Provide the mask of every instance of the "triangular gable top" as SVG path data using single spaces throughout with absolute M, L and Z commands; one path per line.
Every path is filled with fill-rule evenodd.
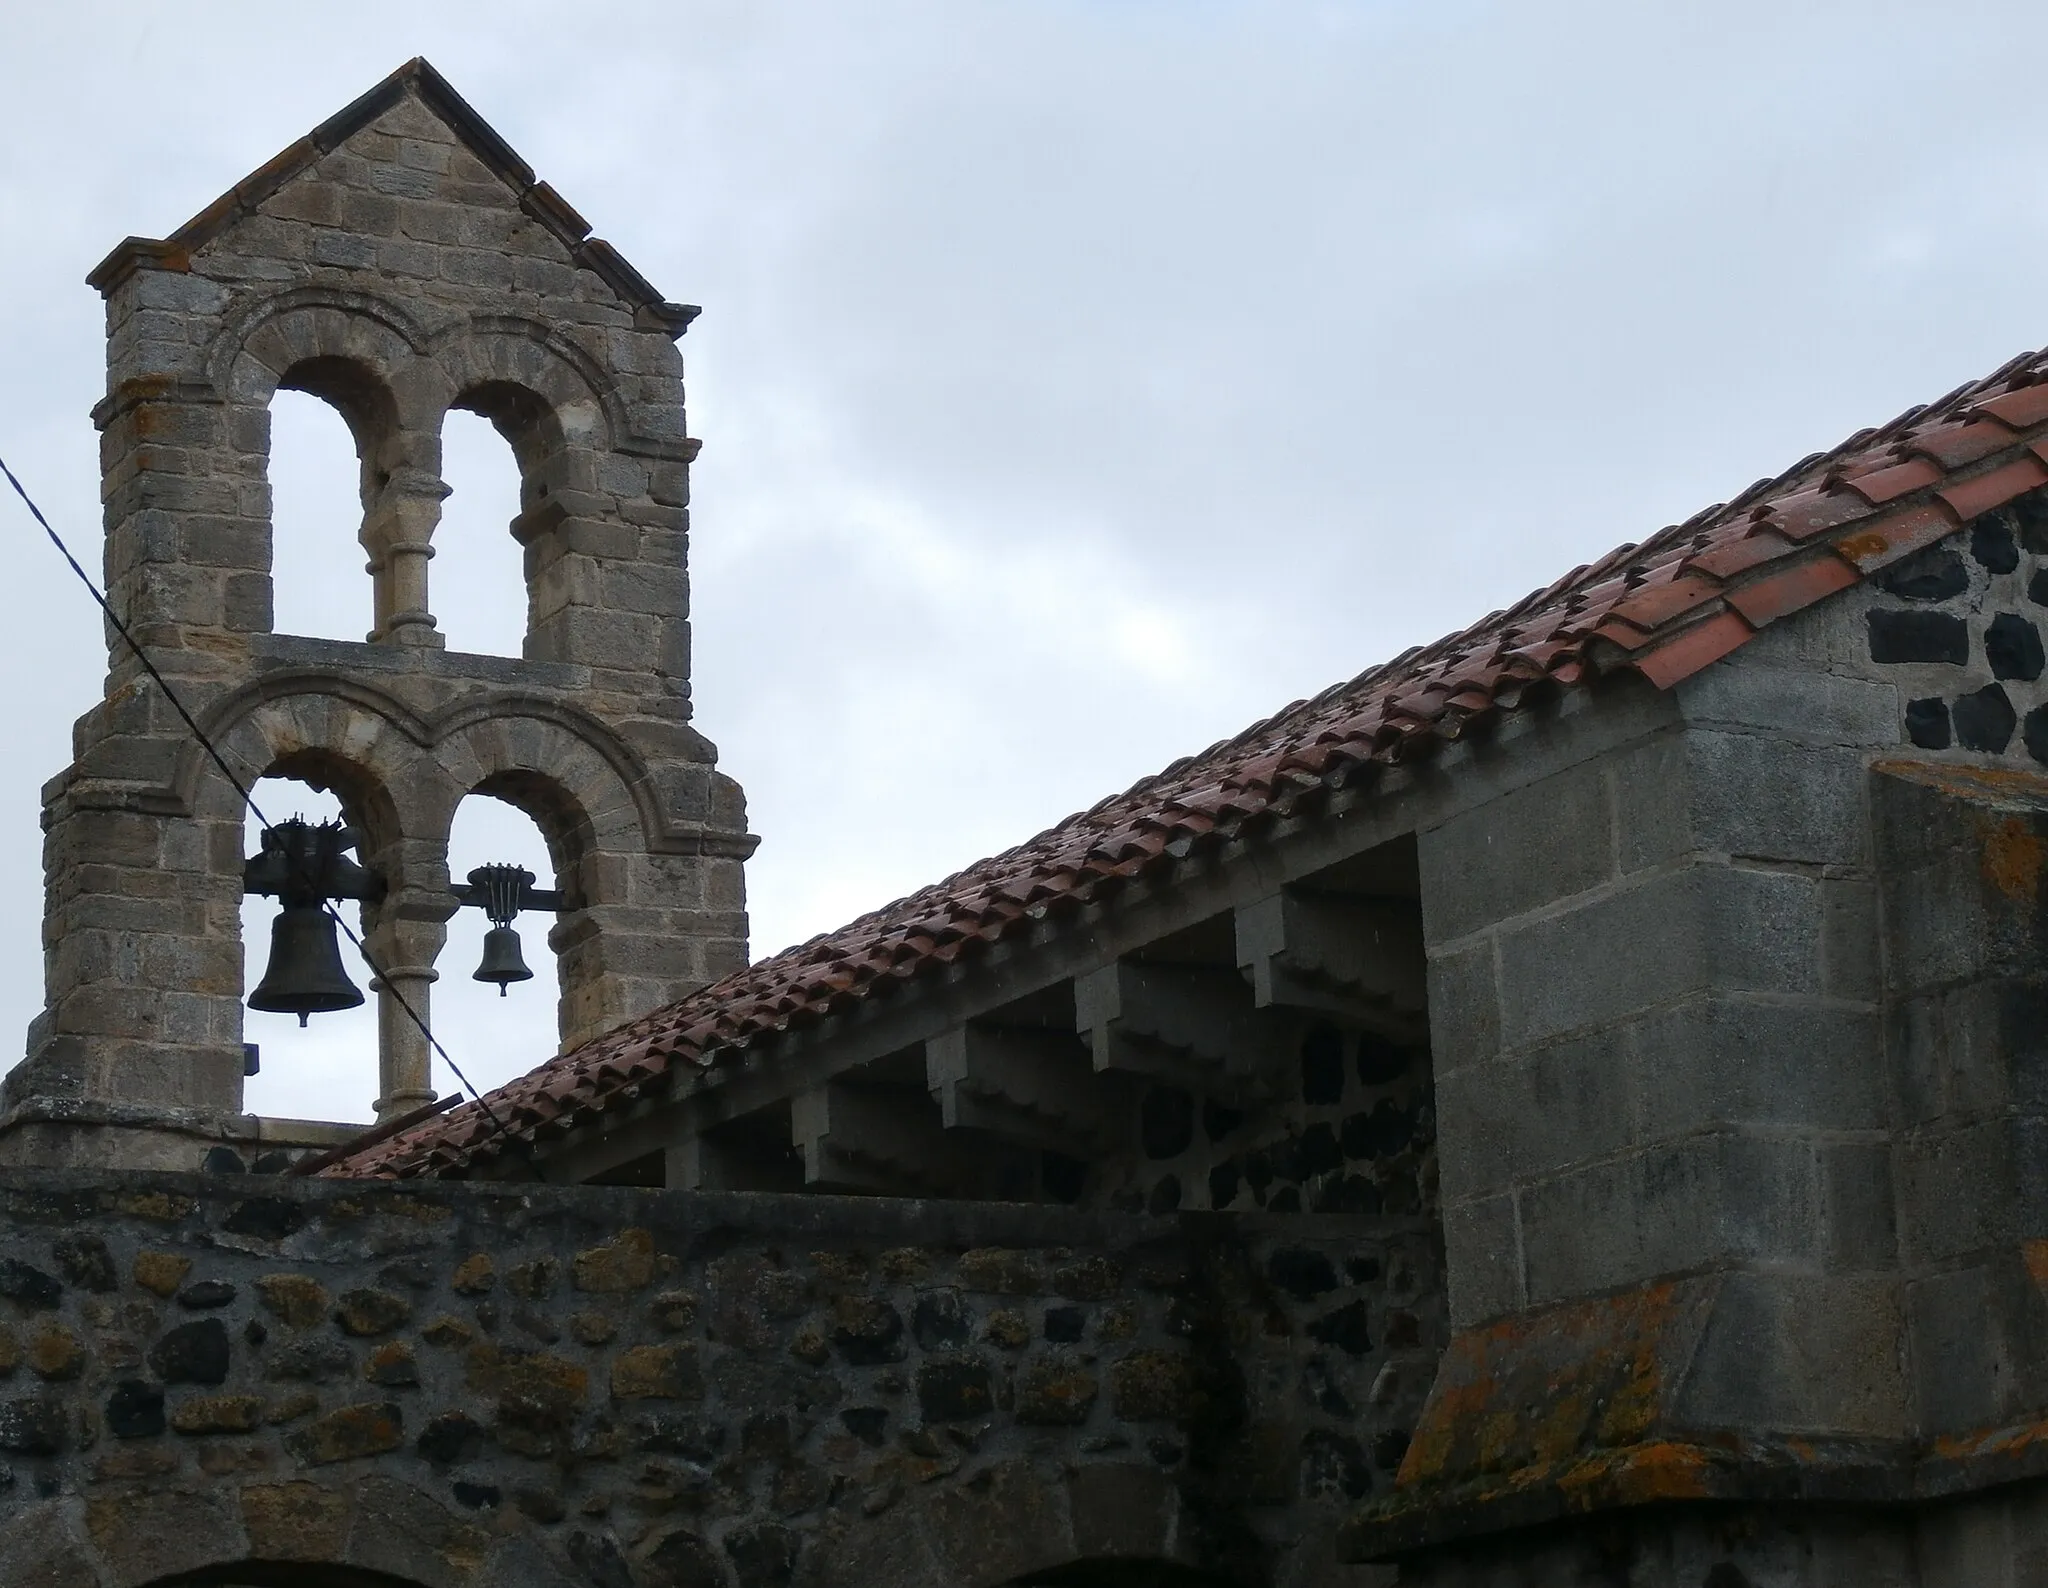
M 460 142 L 514 193 L 523 212 L 560 240 L 578 264 L 596 273 L 639 317 L 677 337 L 699 313 L 698 307 L 667 301 L 609 242 L 591 236 L 590 224 L 548 185 L 424 57 L 415 57 L 239 182 L 165 239 L 126 238 L 85 278 L 105 297 L 138 269 L 187 271 L 192 255 L 223 234 L 306 169 L 386 113 L 410 93 L 453 132 Z
M 488 1095 L 360 1150 L 324 1172 L 367 1177 L 461 1176 L 513 1145 L 558 1137 L 668 1083 L 670 1072 L 705 1066 L 791 1031 L 812 1026 L 1109 897 L 1131 882 L 1290 818 L 1312 818 L 1333 797 L 1365 790 L 1383 767 L 1422 758 L 1473 729 L 1603 673 L 1632 672 L 1667 690 L 1733 652 L 1770 624 L 1806 609 L 1992 512 L 2015 504 L 2027 545 L 2048 548 L 2048 351 L 2021 355 L 1990 375 L 1819 454 L 1636 545 L 1628 544 L 1469 627 L 1293 705 L 1013 848 L 820 937 L 767 958 L 532 1070 Z

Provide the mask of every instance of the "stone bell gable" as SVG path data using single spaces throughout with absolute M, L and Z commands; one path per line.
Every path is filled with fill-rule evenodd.
M 426 1042 L 397 999 L 425 1014 L 452 899 L 445 850 L 455 805 L 474 791 L 510 800 L 542 827 L 567 903 L 550 940 L 561 959 L 560 1039 L 572 1047 L 745 962 L 741 861 L 751 848 L 739 788 L 715 770 L 715 749 L 690 726 L 686 558 L 689 439 L 676 340 L 696 310 L 665 301 L 419 59 L 287 149 L 165 240 L 127 239 L 89 277 L 107 300 L 108 394 L 93 413 L 101 432 L 109 599 L 242 780 L 288 775 L 338 793 L 386 895 L 364 918 L 382 970 L 380 1112 L 388 1116 L 431 1099 Z M 159 1160 L 181 1165 L 241 1114 L 242 810 L 238 797 L 125 645 L 111 634 L 105 698 L 77 724 L 75 763 L 45 789 L 47 1005 L 8 1089 L 16 1155 L 101 1150 L 38 1121 L 176 1127 Z M 347 420 L 361 461 L 361 539 L 374 592 L 374 626 L 360 643 L 289 637 L 272 629 L 269 403 L 281 387 L 320 396 Z M 520 475 L 520 511 L 508 528 L 523 557 L 529 610 L 519 659 L 449 653 L 433 616 L 432 545 L 442 499 L 441 420 L 457 407 L 486 416 L 510 444 Z

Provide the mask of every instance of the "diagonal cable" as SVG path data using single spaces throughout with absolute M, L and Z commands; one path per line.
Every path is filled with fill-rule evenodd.
M 267 830 L 273 827 L 246 783 L 229 764 L 110 603 L 2 457 L 0 471 L 122 639 L 245 806 Z M 471 1095 L 495 1129 L 517 1146 L 518 1140 L 467 1077 L 404 994 L 383 971 L 358 933 L 347 923 L 331 900 L 321 899 L 322 908 L 358 952 L 373 977 L 387 989 L 430 1046 Z

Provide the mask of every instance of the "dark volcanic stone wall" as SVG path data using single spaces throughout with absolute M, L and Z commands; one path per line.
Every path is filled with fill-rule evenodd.
M 1877 593 L 1867 613 L 1869 655 L 1877 674 L 1900 685 L 1906 739 L 1926 751 L 1955 749 L 2048 764 L 2048 656 L 2043 636 L 2048 626 L 2048 493 L 2036 491 L 2017 500 L 2010 508 L 1981 516 L 1960 533 L 1897 563 L 1876 576 Z
M 1435 1257 L 1409 1219 L 1191 1215 L 1165 1220 L 1010 1206 L 580 1188 L 423 1185 L 111 1174 L 0 1178 L 0 1582 L 100 1588 L 275 1559 L 345 1564 L 424 1584 L 614 1588 L 1000 1582 L 1085 1560 L 1156 1559 L 1246 1582 L 1370 1581 L 1327 1556 L 1340 1511 L 1389 1480 L 1442 1340 Z
M 1235 1108 L 1190 1088 L 1150 1084 L 1139 1093 L 1133 1152 L 1105 1173 L 1110 1207 L 1161 1215 L 1188 1208 L 1387 1215 L 1417 1218 L 1419 1232 L 1440 1228 L 1430 1053 L 1335 1020 L 1303 1019 L 1290 1058 L 1268 1067 L 1278 1094 L 1269 1102 Z

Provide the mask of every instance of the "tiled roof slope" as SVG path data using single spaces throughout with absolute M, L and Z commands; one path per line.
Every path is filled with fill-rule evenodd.
M 766 959 L 534 1070 L 488 1095 L 489 1112 L 471 1102 L 352 1156 L 327 1173 L 384 1177 L 464 1175 L 478 1160 L 561 1134 L 665 1084 L 665 1076 L 893 991 L 1056 914 L 1099 900 L 1147 870 L 1313 806 L 1320 796 L 1376 766 L 1425 755 L 1475 722 L 1516 709 L 1536 686 L 1574 686 L 1594 672 L 1628 668 L 1666 688 L 1736 649 L 1763 626 L 1818 601 L 2048 481 L 2048 353 L 2033 353 L 1877 430 L 1867 430 L 1636 546 L 1626 546 L 1458 633 L 1408 653 L 1281 712 L 1006 851 L 825 935 Z

